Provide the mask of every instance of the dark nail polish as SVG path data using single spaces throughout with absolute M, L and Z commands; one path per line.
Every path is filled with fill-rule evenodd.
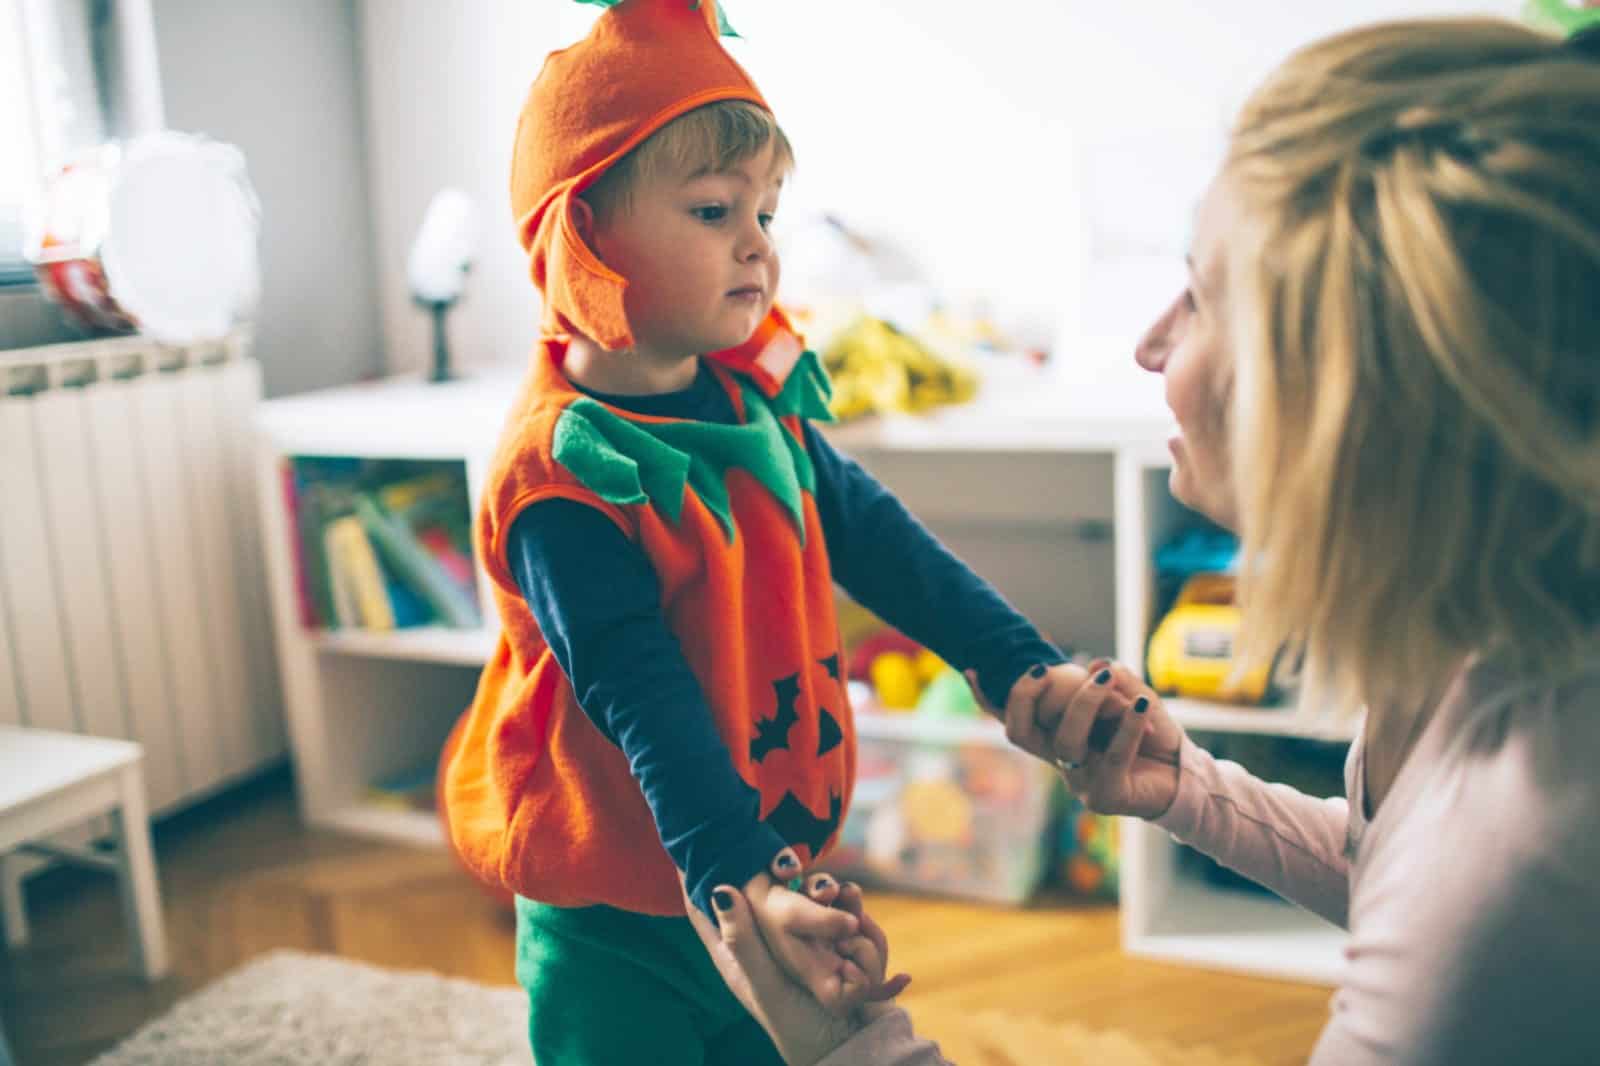
M 731 892 L 723 889 L 717 889 L 712 893 L 714 905 L 717 910 L 726 912 L 732 909 L 733 905 L 733 900 Z
M 1044 665 L 1040 664 L 1031 668 L 1029 672 L 1030 677 L 1037 679 L 1044 677 L 1048 669 Z
M 819 891 L 825 890 L 833 886 L 834 883 L 831 878 L 824 876 L 817 879 L 814 883 L 814 890 Z
M 1149 704 L 1149 699 L 1144 696 L 1140 696 L 1135 701 L 1133 705 L 1133 711 L 1137 714 L 1142 714 L 1147 711 Z
M 789 853 L 785 853 L 778 858 L 777 864 L 779 869 L 787 871 L 797 869 L 799 864 L 795 856 Z
M 1112 675 L 1110 669 L 1104 669 L 1097 674 L 1094 678 L 1094 683 L 1098 685 L 1106 685 L 1110 680 Z

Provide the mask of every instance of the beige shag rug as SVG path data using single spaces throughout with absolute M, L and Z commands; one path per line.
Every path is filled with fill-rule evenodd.
M 259 957 L 181 1001 L 90 1066 L 451 1066 L 529 1066 L 526 995 L 517 988 L 496 988 L 421 972 L 396 972 L 333 957 L 279 950 Z
M 94 1062 L 90 1066 L 512 1066 L 530 1066 L 525 995 L 517 988 L 498 988 L 421 972 L 397 972 L 333 957 L 280 950 L 258 958 L 185 999 Z M 1249 1060 L 1133 1039 L 1121 1033 L 1026 1019 L 999 1013 L 979 1013 L 941 1027 L 942 1050 L 961 1066 L 1256 1066 Z

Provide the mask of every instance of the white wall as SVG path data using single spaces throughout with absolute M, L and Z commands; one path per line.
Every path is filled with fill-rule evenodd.
M 800 166 L 782 214 L 828 209 L 910 248 L 958 307 L 981 301 L 1007 322 L 1067 339 L 1059 354 L 1070 363 L 1074 339 L 1085 333 L 1121 364 L 1136 321 L 1160 302 L 1181 258 L 1189 214 L 1230 115 L 1250 85 L 1293 46 L 1334 29 L 1378 18 L 1469 11 L 1515 14 L 1518 0 L 1343 0 L 1338 4 L 1286 4 L 1273 0 L 1142 0 L 1137 4 L 1097 4 L 1082 0 L 1016 0 L 997 6 L 945 0 L 806 0 L 805 4 L 735 0 L 726 9 L 744 39 L 729 45 L 762 87 L 796 145 Z M 463 363 L 523 358 L 537 322 L 536 299 L 510 228 L 506 183 L 511 135 L 523 94 L 548 49 L 576 40 L 597 10 L 560 0 L 362 1 L 360 6 L 383 327 L 392 369 L 423 366 L 429 343 L 425 318 L 405 302 L 404 256 L 430 195 L 443 184 L 458 184 L 479 200 L 483 222 L 483 262 L 452 322 L 453 341 Z
M 524 359 L 535 336 L 539 305 L 511 224 L 508 191 L 511 138 L 524 95 L 546 53 L 581 34 L 591 11 L 567 0 L 359 0 L 376 259 L 376 284 L 390 371 L 421 369 L 431 359 L 431 326 L 427 315 L 410 303 L 405 280 L 405 260 L 430 199 L 441 187 L 458 186 L 478 205 L 480 255 L 461 302 L 450 316 L 449 331 L 454 362 L 467 367 Z
M 375 294 L 371 213 L 358 55 L 360 47 L 353 0 L 153 0 L 162 88 L 168 127 L 207 134 L 240 147 L 262 204 L 262 292 L 256 327 L 256 353 L 262 363 L 268 396 L 351 382 L 382 371 L 381 337 Z

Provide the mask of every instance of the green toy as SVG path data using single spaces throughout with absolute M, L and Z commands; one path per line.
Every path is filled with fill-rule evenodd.
M 965 678 L 953 668 L 947 668 L 931 680 L 924 689 L 915 707 L 915 712 L 920 716 L 939 719 L 969 719 L 980 717 L 982 713 Z

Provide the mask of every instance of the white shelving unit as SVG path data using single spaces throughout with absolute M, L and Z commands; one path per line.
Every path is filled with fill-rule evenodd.
M 301 811 L 309 824 L 426 846 L 443 846 L 443 832 L 435 816 L 374 801 L 368 793 L 371 783 L 410 770 L 436 755 L 455 720 L 470 702 L 481 668 L 493 652 L 498 631 L 481 566 L 477 582 L 485 628 L 463 629 L 429 626 L 382 632 L 307 629 L 301 622 L 293 544 L 297 533 L 284 494 L 283 467 L 295 457 L 346 457 L 460 462 L 464 467 L 471 501 L 479 497 L 490 456 L 518 380 L 514 369 L 437 385 L 409 377 L 269 401 L 260 406 L 257 418 L 258 487 L 278 659 Z
M 887 418 L 830 429 L 830 437 L 891 487 L 924 522 L 1047 631 L 1087 649 L 1112 648 L 1130 664 L 1142 661 L 1150 593 L 1150 561 L 1154 547 L 1191 517 L 1166 490 L 1170 420 L 1161 412 L 1100 402 L 1094 395 L 1066 396 L 1042 379 L 999 387 L 975 404 L 918 418 Z M 436 817 L 371 802 L 367 785 L 435 755 L 469 698 L 498 637 L 480 564 L 479 589 L 489 628 L 465 631 L 429 627 L 386 633 L 310 631 L 302 626 L 281 467 L 295 455 L 461 461 L 474 505 L 521 369 L 511 368 L 444 385 L 402 379 L 265 402 L 258 414 L 259 490 L 278 655 L 302 813 L 311 824 L 426 846 L 444 843 Z M 1140 955 L 1283 977 L 1327 981 L 1337 973 L 1341 936 L 1318 920 L 1274 899 L 1224 890 L 1184 875 L 1170 837 L 1132 821 L 1123 832 L 1122 902 L 1125 946 Z M 1187 728 L 1343 742 L 1349 731 L 1302 710 L 1268 710 L 1175 700 L 1169 704 Z
M 1121 913 L 1124 947 L 1132 954 L 1280 978 L 1335 984 L 1341 971 L 1345 933 L 1319 918 L 1273 896 L 1215 885 L 1191 873 L 1179 860 L 1180 848 L 1166 833 L 1138 819 L 1123 819 L 1121 842 Z M 1157 547 L 1195 518 L 1166 488 L 1172 462 L 1164 447 L 1134 446 L 1120 450 L 1116 461 L 1117 659 L 1129 663 L 1143 662 L 1146 637 L 1152 627 L 1153 556 Z M 1235 733 L 1347 744 L 1353 737 L 1351 723 L 1322 714 L 1305 704 L 1266 709 L 1173 698 L 1166 705 L 1180 724 L 1190 732 Z

